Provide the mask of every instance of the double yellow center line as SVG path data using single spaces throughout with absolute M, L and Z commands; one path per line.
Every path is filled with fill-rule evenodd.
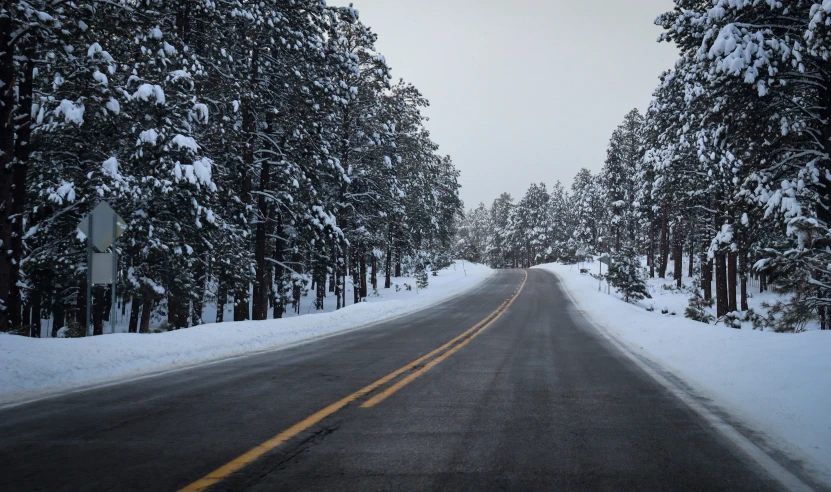
M 448 342 L 427 354 L 394 371 L 372 383 L 311 415 L 210 473 L 180 490 L 180 492 L 202 491 L 223 480 L 284 443 L 352 403 L 371 393 L 406 373 L 410 373 L 379 393 L 364 402 L 360 408 L 370 408 L 380 403 L 460 349 L 487 328 L 507 310 L 523 289 L 528 277 L 525 271 L 525 277 L 516 293 L 480 322 Z

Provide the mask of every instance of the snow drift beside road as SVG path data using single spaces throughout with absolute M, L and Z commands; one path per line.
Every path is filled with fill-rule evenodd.
M 684 318 L 682 310 L 675 316 L 646 311 L 643 307 L 625 303 L 616 295 L 608 295 L 598 291 L 597 280 L 587 275 L 581 275 L 578 268 L 569 265 L 548 264 L 538 267 L 557 273 L 568 291 L 591 320 L 634 351 L 657 363 L 687 383 L 700 394 L 771 438 L 778 447 L 792 456 L 804 459 L 808 471 L 831 484 L 831 344 L 831 332 L 813 331 L 796 334 L 782 334 L 704 324 Z
M 113 381 L 286 346 L 352 329 L 427 307 L 474 287 L 493 274 L 491 269 L 481 265 L 457 262 L 457 266 L 452 266 L 429 278 L 429 288 L 417 291 L 379 289 L 381 297 L 370 297 L 367 302 L 349 306 L 338 311 L 274 320 L 214 323 L 160 334 L 134 334 L 122 333 L 75 339 L 45 338 L 41 339 L 10 335 L 0 335 L 0 404 L 18 401 L 54 392 Z M 401 278 L 393 282 L 414 284 L 413 279 Z

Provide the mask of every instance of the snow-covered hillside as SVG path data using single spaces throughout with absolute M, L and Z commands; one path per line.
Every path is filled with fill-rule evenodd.
M 54 392 L 128 378 L 266 350 L 276 349 L 309 340 L 339 333 L 426 307 L 463 292 L 479 284 L 494 273 L 489 267 L 465 262 L 455 262 L 452 266 L 430 277 L 428 289 L 408 290 L 403 285 L 415 286 L 414 278 L 393 278 L 393 289 L 379 289 L 379 297 L 369 297 L 366 302 L 335 311 L 326 312 L 275 320 L 215 323 L 157 334 L 118 333 L 111 335 L 82 338 L 34 338 L 0 334 L 0 403 L 14 402 Z M 304 298 L 303 309 L 311 298 Z
M 564 287 L 593 322 L 634 351 L 657 363 L 688 384 L 697 392 L 767 436 L 777 447 L 796 457 L 804 459 L 807 467 L 826 480 L 831 479 L 831 391 L 831 332 L 815 330 L 796 334 L 754 330 L 748 326 L 743 329 L 700 323 L 683 317 L 689 294 L 662 288 L 662 284 L 673 284 L 671 279 L 650 279 L 651 299 L 628 305 L 613 290 L 608 295 L 605 281 L 599 293 L 597 279 L 579 272 L 578 266 L 552 263 L 538 266 L 559 275 Z M 758 289 L 751 287 L 752 301 L 759 303 Z M 587 265 L 593 272 L 599 267 L 596 261 Z M 655 306 L 655 311 L 646 311 L 648 306 Z

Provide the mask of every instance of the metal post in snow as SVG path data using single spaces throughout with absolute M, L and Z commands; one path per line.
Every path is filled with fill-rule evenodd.
M 601 292 L 602 280 L 602 261 L 599 261 L 598 259 L 599 267 L 598 286 L 598 292 Z
M 117 251 L 115 242 L 117 238 L 117 214 L 113 211 L 113 224 L 112 228 L 113 234 L 112 255 L 113 259 L 112 270 L 112 282 L 111 291 L 112 303 L 111 326 L 111 333 L 115 333 L 117 306 L 117 292 L 116 288 L 117 284 Z
M 92 244 L 93 230 L 93 221 L 92 212 L 88 216 L 88 230 L 89 234 L 88 238 L 87 251 L 88 264 L 87 281 L 86 315 L 85 336 L 90 335 L 92 301 L 92 268 L 93 248 Z

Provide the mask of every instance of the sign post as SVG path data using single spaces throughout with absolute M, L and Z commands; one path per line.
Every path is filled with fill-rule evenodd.
M 87 255 L 88 259 L 87 270 L 86 301 L 86 321 L 84 333 L 87 336 L 91 335 L 91 317 L 92 295 L 92 272 L 93 250 L 92 240 L 90 239 L 87 244 Z M 93 218 L 91 213 L 87 217 L 88 230 L 90 238 L 93 232 Z
M 111 329 L 113 333 L 115 329 L 117 308 L 116 288 L 117 276 L 117 252 L 115 246 L 115 240 L 127 229 L 127 224 L 110 206 L 106 201 L 101 201 L 94 210 L 80 221 L 78 228 L 88 238 L 87 247 L 88 264 L 87 279 L 86 334 L 90 334 L 90 330 L 92 326 L 92 287 L 94 283 L 111 285 L 112 298 Z M 111 253 L 94 253 L 93 247 L 101 251 L 111 248 Z
M 115 246 L 115 242 L 117 238 L 118 224 L 118 216 L 114 211 L 112 214 L 112 274 L 111 297 L 112 304 L 111 323 L 111 333 L 115 333 L 117 309 L 117 262 L 118 254 Z

